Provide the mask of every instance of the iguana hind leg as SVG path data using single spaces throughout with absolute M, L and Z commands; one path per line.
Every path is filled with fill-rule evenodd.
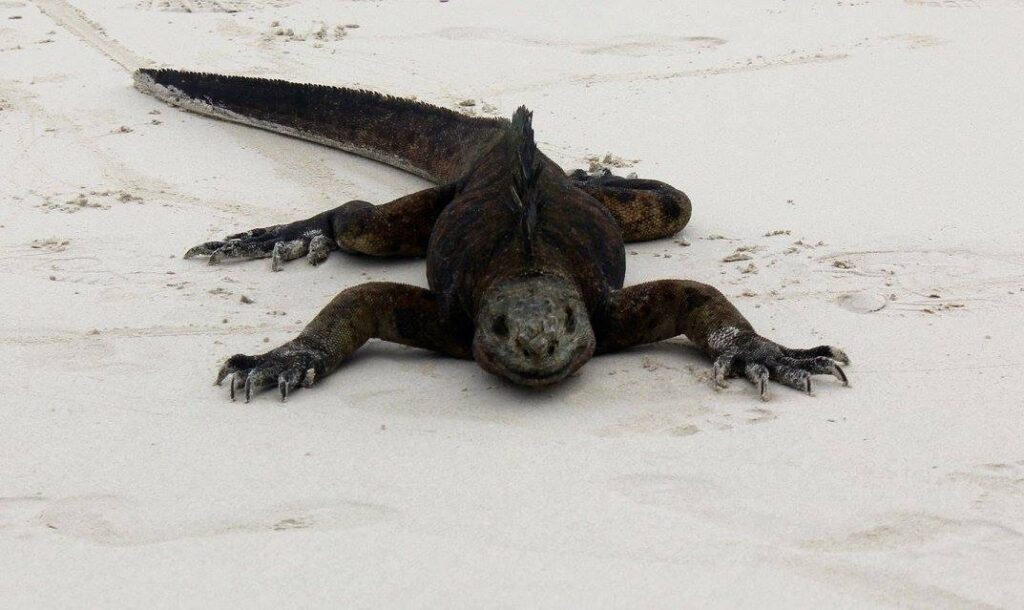
M 229 378 L 231 396 L 234 400 L 236 390 L 243 389 L 246 402 L 257 392 L 276 386 L 283 401 L 298 386 L 309 386 L 338 368 L 346 358 L 371 338 L 432 350 L 455 357 L 469 358 L 472 332 L 444 324 L 435 293 L 422 288 L 397 283 L 371 282 L 350 288 L 338 294 L 306 327 L 296 338 L 268 352 L 257 355 L 236 354 L 228 359 L 218 373 L 217 384 Z
M 188 250 L 184 257 L 208 256 L 211 264 L 232 260 L 272 258 L 272 270 L 280 270 L 284 262 L 305 256 L 312 265 L 319 265 L 334 250 L 378 256 L 424 256 L 435 220 L 454 195 L 455 185 L 444 185 L 417 192 L 378 206 L 359 200 L 351 201 L 336 208 L 296 222 L 260 228 L 229 236 L 222 241 L 205 242 Z
M 589 174 L 582 169 L 571 172 L 569 176 L 577 186 L 602 203 L 611 213 L 617 222 L 626 242 L 644 241 L 668 237 L 677 233 L 689 222 L 692 209 L 691 202 L 684 193 L 665 183 L 653 180 L 617 177 L 605 170 L 597 174 Z
M 768 381 L 772 380 L 808 393 L 812 390 L 811 375 L 831 374 L 848 386 L 847 377 L 839 365 L 849 363 L 849 359 L 843 351 L 835 347 L 824 345 L 808 349 L 790 349 L 757 334 L 749 323 L 729 301 L 716 288 L 696 282 L 679 280 L 660 280 L 624 288 L 613 292 L 595 326 L 598 340 L 597 352 L 611 352 L 635 345 L 660 341 L 683 334 L 714 359 L 714 378 L 717 386 L 725 386 L 727 377 L 742 375 L 756 385 L 763 400 L 768 400 Z

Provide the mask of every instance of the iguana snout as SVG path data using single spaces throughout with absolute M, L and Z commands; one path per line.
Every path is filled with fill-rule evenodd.
M 574 372 L 592 356 L 595 346 L 595 339 L 584 304 L 576 288 L 564 279 L 545 276 L 532 276 L 503 281 L 486 292 L 478 314 L 473 349 L 475 359 L 485 370 L 523 385 L 538 386 L 556 382 Z

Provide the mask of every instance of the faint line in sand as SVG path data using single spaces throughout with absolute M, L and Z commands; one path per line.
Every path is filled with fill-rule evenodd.
M 748 63 L 683 70 L 669 72 L 637 75 L 636 73 L 594 74 L 553 79 L 516 86 L 491 89 L 487 95 L 495 95 L 533 90 L 558 85 L 586 85 L 621 82 L 662 81 L 683 78 L 692 78 L 759 71 L 767 69 L 840 61 L 849 57 L 848 53 L 817 53 L 817 54 L 752 61 Z
M 92 331 L 88 333 L 66 333 L 50 335 L 18 335 L 0 336 L 0 344 L 32 345 L 37 344 L 54 344 L 103 339 L 125 339 L 190 336 L 202 335 L 215 336 L 280 332 L 296 332 L 301 329 L 302 324 L 281 326 L 259 325 L 217 325 L 176 327 L 172 326 L 158 326 L 135 328 L 120 328 Z
M 88 19 L 81 11 L 62 0 L 33 0 L 38 8 L 45 14 L 82 41 L 88 44 L 129 71 L 133 71 L 141 67 L 151 65 L 152 62 L 141 57 L 108 36 L 102 27 Z

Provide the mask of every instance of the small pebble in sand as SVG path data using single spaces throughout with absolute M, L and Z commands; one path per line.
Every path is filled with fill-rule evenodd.
M 746 268 L 741 269 L 741 273 L 746 274 L 756 274 L 758 271 L 758 269 L 754 263 L 750 263 Z
M 476 101 L 471 99 L 466 99 L 459 102 L 458 105 L 464 107 L 475 107 L 476 105 Z
M 240 296 L 240 302 L 244 304 L 253 304 L 254 302 L 251 298 L 244 294 Z
M 732 254 L 722 259 L 722 261 L 727 263 L 732 262 L 736 262 L 748 260 L 752 258 L 750 255 L 740 251 L 737 251 Z
M 833 267 L 844 269 L 852 269 L 856 267 L 852 262 L 844 260 L 837 260 L 833 262 Z

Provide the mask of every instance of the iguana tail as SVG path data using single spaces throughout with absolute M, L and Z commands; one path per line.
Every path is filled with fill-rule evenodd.
M 469 117 L 444 108 L 368 91 L 257 78 L 142 68 L 134 73 L 135 87 L 168 103 L 198 113 L 312 141 L 382 162 L 438 183 L 450 182 L 462 176 L 468 163 L 509 124 L 505 120 Z

